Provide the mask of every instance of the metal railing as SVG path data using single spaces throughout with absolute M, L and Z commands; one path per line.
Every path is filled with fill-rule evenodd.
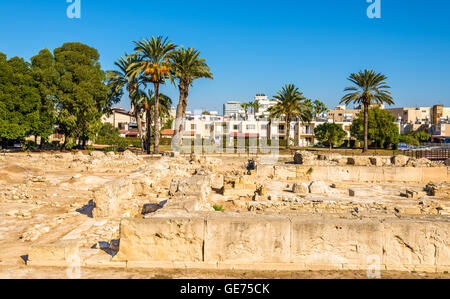
M 404 156 L 405 155 L 409 157 L 418 159 L 422 158 L 426 158 L 430 160 L 437 161 L 444 161 L 448 159 L 450 159 L 450 149 L 433 149 L 431 150 L 408 150 L 404 152 Z

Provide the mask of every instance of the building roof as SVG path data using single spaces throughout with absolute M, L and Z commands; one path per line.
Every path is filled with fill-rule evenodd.
M 169 129 L 165 129 L 161 131 L 161 135 L 166 136 L 173 136 L 175 132 L 174 130 Z

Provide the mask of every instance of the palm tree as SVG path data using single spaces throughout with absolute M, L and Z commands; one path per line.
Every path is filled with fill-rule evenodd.
M 179 101 L 176 112 L 175 133 L 174 138 L 176 138 L 174 144 L 179 145 L 181 140 L 181 137 L 184 131 L 184 120 L 186 115 L 187 103 L 187 99 L 189 94 L 189 90 L 195 80 L 202 78 L 213 79 L 213 75 L 210 71 L 210 69 L 203 58 L 200 58 L 200 52 L 193 48 L 186 49 L 182 47 L 171 54 L 171 67 L 175 77 L 178 79 L 179 97 Z
M 271 107 L 269 110 L 270 114 L 270 118 L 278 118 L 285 117 L 286 132 L 286 136 L 287 148 L 290 149 L 290 124 L 294 119 L 298 119 L 302 122 L 310 122 L 312 118 L 312 113 L 310 107 L 305 103 L 306 99 L 302 93 L 292 84 L 288 84 L 280 90 L 277 95 L 274 96 L 274 99 L 278 101 L 276 105 Z
M 357 74 L 352 73 L 348 79 L 356 86 L 347 87 L 344 91 L 349 93 L 343 97 L 340 103 L 343 104 L 357 103 L 363 105 L 364 115 L 364 148 L 363 152 L 368 152 L 368 136 L 369 114 L 369 107 L 373 104 L 386 104 L 390 105 L 394 104 L 391 91 L 385 90 L 391 88 L 387 84 L 387 77 L 379 72 L 378 74 L 373 70 L 366 70 L 363 72 L 361 71 Z
M 250 104 L 248 103 L 242 103 L 241 106 L 241 108 L 243 108 L 245 112 L 245 119 L 248 120 L 248 110 L 250 106 Z
M 253 113 L 256 120 L 256 114 L 258 110 L 260 107 L 260 106 L 259 102 L 255 102 L 257 101 L 253 102 L 250 103 L 253 110 Z
M 121 57 L 114 64 L 117 68 L 117 70 L 107 71 L 107 82 L 109 89 L 109 96 L 119 98 L 123 95 L 123 89 L 125 86 L 128 92 L 132 109 L 137 122 L 139 134 L 141 141 L 142 149 L 144 145 L 142 125 L 141 116 L 142 107 L 138 104 L 139 92 L 141 86 L 146 86 L 146 84 L 142 77 L 130 78 L 127 72 L 128 68 L 139 61 L 139 57 L 135 55 L 129 55 L 125 53 L 125 57 Z
M 153 120 L 152 113 L 154 116 L 155 98 L 155 94 L 152 90 L 148 90 L 147 93 L 142 93 L 140 96 L 140 103 L 146 113 L 146 126 L 147 130 L 146 132 L 145 147 L 147 154 L 151 154 L 151 142 L 152 122 L 152 118 Z M 161 93 L 159 96 L 160 103 L 159 108 L 159 116 L 162 118 L 168 117 L 170 115 L 170 111 L 172 103 L 172 100 L 167 96 Z M 152 132 L 156 132 L 156 125 L 154 131 Z
M 153 83 L 154 87 L 154 93 L 155 101 L 154 110 L 155 134 L 154 153 L 159 155 L 159 147 L 160 139 L 159 124 L 160 120 L 159 111 L 159 90 L 160 84 L 166 84 L 167 79 L 174 84 L 174 78 L 171 70 L 169 58 L 176 48 L 175 44 L 160 36 L 156 37 L 153 37 L 149 40 L 148 38 L 138 42 L 134 42 L 136 54 L 140 58 L 138 62 L 132 64 L 128 69 L 128 74 L 131 80 L 143 76 L 146 81 Z

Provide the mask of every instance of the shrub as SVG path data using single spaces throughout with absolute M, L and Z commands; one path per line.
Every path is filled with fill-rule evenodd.
M 224 210 L 223 206 L 221 205 L 214 205 L 213 207 L 215 211 L 219 212 L 223 212 Z

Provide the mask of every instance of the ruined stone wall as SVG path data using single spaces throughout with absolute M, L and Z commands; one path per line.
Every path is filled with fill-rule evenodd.
M 450 180 L 450 167 L 371 167 L 359 166 L 314 166 L 292 165 L 284 165 L 282 166 L 259 166 L 257 170 L 257 174 L 266 175 L 272 175 L 275 179 L 284 180 L 312 180 L 331 181 L 366 182 L 380 183 L 387 182 L 412 182 L 417 183 L 440 182 L 445 182 Z
M 382 270 L 438 272 L 450 270 L 450 251 L 449 240 L 450 224 L 449 220 L 429 221 L 424 220 L 382 219 L 353 220 L 337 219 L 307 219 L 300 217 L 249 215 L 198 214 L 201 216 L 191 217 L 136 219 L 126 219 L 122 221 L 120 250 L 114 261 L 127 262 L 129 266 L 142 266 L 155 267 L 168 263 L 175 267 L 177 262 L 190 263 L 188 267 L 199 268 L 209 267 L 214 268 L 290 270 L 366 270 L 373 261 L 373 256 L 378 257 Z

